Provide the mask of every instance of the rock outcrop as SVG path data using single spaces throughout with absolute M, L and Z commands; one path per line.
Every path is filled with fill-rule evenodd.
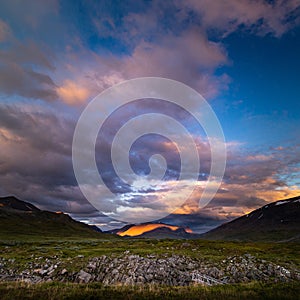
M 117 255 L 93 257 L 87 260 L 82 256 L 74 258 L 74 260 L 68 259 L 68 263 L 55 256 L 51 258 L 37 257 L 33 257 L 32 261 L 20 267 L 13 259 L 8 259 L 0 258 L 0 280 L 5 281 L 15 281 L 20 280 L 33 283 L 52 281 L 73 282 L 81 283 L 100 282 L 105 285 L 120 284 L 128 285 L 151 284 L 155 284 L 177 286 L 184 286 L 197 283 L 210 284 L 209 280 L 205 282 L 196 280 L 203 277 L 212 279 L 211 283 L 228 283 L 249 282 L 254 280 L 263 281 L 283 281 L 300 280 L 300 271 L 293 269 L 288 269 L 265 260 L 259 259 L 249 254 L 241 256 L 228 257 L 219 263 L 213 263 L 196 258 L 174 255 L 170 256 L 166 256 L 149 255 L 143 256 L 132 254 L 127 250 L 121 255 Z M 83 263 L 77 265 L 81 259 Z

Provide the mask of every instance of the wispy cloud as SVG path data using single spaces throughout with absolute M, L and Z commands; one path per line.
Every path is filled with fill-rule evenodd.
M 239 29 L 250 30 L 252 33 L 260 35 L 265 35 L 270 33 L 276 36 L 280 36 L 288 30 L 300 22 L 299 13 L 299 2 L 296 0 L 286 1 L 282 0 L 273 2 L 244 0 L 243 1 L 235 0 L 224 1 L 220 0 L 215 1 L 203 0 L 188 0 L 183 2 L 179 1 L 177 3 L 179 7 L 186 11 L 186 13 L 193 11 L 198 13 L 201 20 L 202 25 L 207 28 L 215 28 L 221 33 L 227 35 Z

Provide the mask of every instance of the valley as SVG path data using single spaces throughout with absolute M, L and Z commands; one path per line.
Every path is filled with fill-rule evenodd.
M 104 232 L 91 226 L 81 223 L 62 213 L 44 212 L 24 201 L 9 197 L 0 199 L 0 224 L 0 291 L 1 299 L 37 299 L 39 294 L 48 295 L 45 299 L 79 299 L 85 292 L 96 297 L 118 299 L 173 299 L 185 297 L 189 299 L 216 299 L 224 297 L 246 299 L 284 299 L 295 299 L 300 287 L 300 244 L 295 237 L 288 242 L 277 239 L 266 241 L 271 235 L 253 242 L 253 235 L 249 235 L 249 239 L 245 241 L 245 231 L 242 239 L 238 240 L 236 234 L 232 240 L 226 238 L 223 227 L 235 228 L 228 231 L 237 232 L 245 227 L 232 225 L 242 222 L 248 222 L 253 231 L 262 232 L 261 227 L 254 225 L 258 222 L 268 222 L 268 218 L 256 218 L 267 208 L 261 208 L 245 216 L 223 225 L 204 235 L 192 233 L 189 229 L 160 223 L 152 224 L 129 225 L 124 228 L 110 232 Z M 280 207 L 281 214 L 278 218 L 286 217 L 293 230 L 288 231 L 286 226 L 286 236 L 299 234 L 297 230 L 298 199 L 292 199 L 271 204 L 270 215 Z M 224 235 L 219 239 L 219 231 Z M 285 287 L 290 293 L 284 292 Z M 134 234 L 129 235 L 121 232 Z

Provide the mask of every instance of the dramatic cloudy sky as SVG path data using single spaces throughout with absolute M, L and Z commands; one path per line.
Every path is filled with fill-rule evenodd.
M 141 180 L 131 180 L 132 185 L 125 184 L 117 177 L 110 160 L 110 150 L 113 137 L 125 122 L 138 115 L 155 112 L 170 115 L 186 127 L 196 142 L 201 162 L 196 188 L 190 199 L 162 220 L 170 224 L 189 226 L 196 231 L 201 232 L 270 202 L 300 194 L 300 2 L 296 0 L 234 0 L 136 1 L 2 0 L 0 4 L 0 196 L 14 195 L 43 209 L 66 212 L 79 220 L 98 225 L 103 229 L 123 226 L 121 222 L 109 218 L 98 211 L 85 199 L 78 186 L 72 166 L 72 138 L 78 118 L 88 103 L 101 92 L 115 84 L 133 78 L 151 76 L 170 78 L 184 83 L 193 88 L 206 98 L 218 117 L 223 128 L 227 151 L 227 166 L 220 190 L 206 207 L 199 209 L 198 203 L 209 174 L 211 164 L 210 145 L 203 131 L 186 112 L 175 106 L 167 106 L 162 101 L 147 99 L 122 107 L 114 112 L 104 125 L 97 139 L 96 156 L 97 165 L 103 179 L 111 191 L 119 197 L 116 206 L 126 203 L 133 209 L 126 212 L 147 215 L 147 209 L 139 210 L 140 203 L 146 203 L 147 208 L 163 210 L 164 197 L 177 186 L 180 170 L 180 155 L 172 139 L 158 135 L 146 135 L 134 141 L 129 154 L 130 165 Z M 149 158 L 154 154 L 161 154 L 165 159 L 167 170 L 162 183 L 145 188 L 142 176 L 149 173 Z M 183 189 L 192 183 L 186 179 L 178 183 Z M 130 138 L 131 132 L 122 136 L 125 141 Z M 104 191 L 102 202 L 109 201 Z M 189 146 L 183 154 L 189 156 Z M 164 164 L 157 158 L 160 168 Z M 109 213 L 109 206 L 102 208 Z

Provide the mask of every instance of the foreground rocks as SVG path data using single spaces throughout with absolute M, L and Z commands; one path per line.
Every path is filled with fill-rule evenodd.
M 33 257 L 29 263 L 21 264 L 12 259 L 5 259 L 0 257 L 0 281 L 17 281 L 19 280 L 34 283 L 54 281 L 86 283 L 93 282 L 100 282 L 105 285 L 120 284 L 128 285 L 151 284 L 156 284 L 176 286 L 184 286 L 199 283 L 207 284 L 248 282 L 253 280 L 260 281 L 284 281 L 300 280 L 300 271 L 293 269 L 288 269 L 270 262 L 259 259 L 249 254 L 241 256 L 228 257 L 224 260 L 218 263 L 214 263 L 195 258 L 175 255 L 171 256 L 162 256 L 150 255 L 144 256 L 134 255 L 126 251 L 122 255 L 118 255 L 93 257 L 87 261 L 83 256 L 79 256 L 72 259 L 68 258 L 63 260 L 55 256 L 51 258 L 37 257 Z M 202 276 L 215 280 L 204 282 L 197 280 Z

